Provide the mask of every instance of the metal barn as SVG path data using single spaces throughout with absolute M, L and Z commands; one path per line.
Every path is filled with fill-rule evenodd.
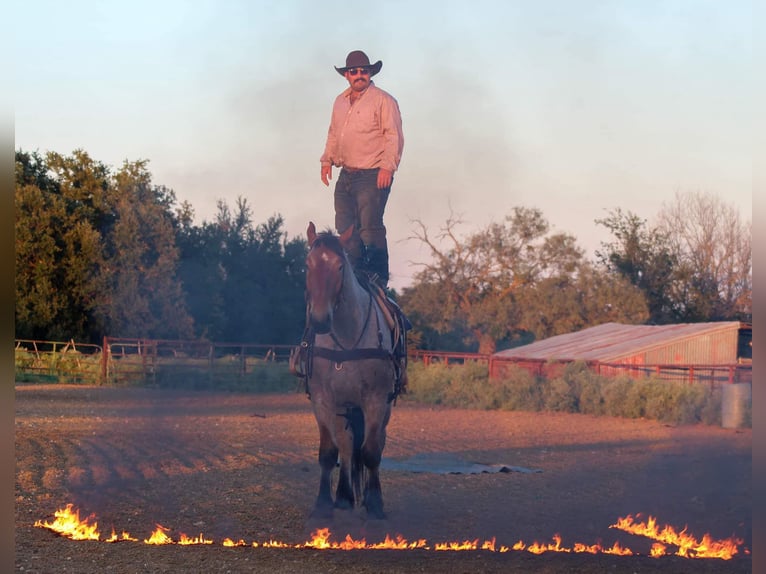
M 667 325 L 628 325 L 616 323 L 607 323 L 572 333 L 552 337 L 530 344 L 498 352 L 493 355 L 493 374 L 501 374 L 503 365 L 511 363 L 541 372 L 550 364 L 583 361 L 602 374 L 629 372 L 637 376 L 655 375 L 669 379 L 741 382 L 752 380 L 752 325 L 734 321 L 722 322 L 692 323 Z

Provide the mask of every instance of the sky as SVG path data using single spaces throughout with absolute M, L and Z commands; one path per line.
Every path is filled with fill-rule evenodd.
M 16 150 L 69 153 L 82 148 L 94 159 L 117 169 L 126 161 L 147 160 L 154 183 L 174 189 L 178 201 L 189 201 L 199 222 L 214 220 L 219 200 L 234 208 L 238 197 L 248 199 L 255 225 L 280 214 L 289 238 L 304 236 L 309 220 L 322 229 L 333 226 L 332 189 L 321 184 L 319 158 L 323 150 L 333 100 L 348 84 L 332 67 L 344 65 L 346 54 L 359 48 L 384 65 L 373 81 L 398 99 L 403 121 L 405 146 L 386 212 L 393 288 L 407 287 L 430 254 L 414 236 L 419 221 L 435 236 L 451 216 L 464 222 L 455 230 L 463 237 L 502 220 L 516 207 L 539 208 L 555 232 L 572 233 L 590 258 L 610 234 L 594 222 L 618 207 L 650 221 L 680 192 L 712 193 L 734 206 L 745 220 L 752 220 L 754 90 L 759 79 L 753 77 L 753 1 L 737 0 L 516 0 L 341 2 L 334 0 L 189 0 L 112 2 L 94 1 L 15 3 L 14 128 Z

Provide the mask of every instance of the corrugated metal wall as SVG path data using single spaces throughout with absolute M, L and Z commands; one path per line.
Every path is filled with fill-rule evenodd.
M 737 354 L 739 330 L 735 324 L 730 328 L 723 330 L 695 335 L 682 340 L 664 344 L 656 348 L 643 351 L 614 361 L 619 363 L 641 365 L 666 364 L 700 364 L 704 365 L 733 364 L 737 363 Z

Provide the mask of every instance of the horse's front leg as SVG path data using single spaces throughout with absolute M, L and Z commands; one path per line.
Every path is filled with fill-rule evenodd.
M 385 514 L 383 508 L 382 490 L 379 475 L 379 469 L 385 444 L 386 428 L 390 411 L 384 408 L 379 417 L 367 416 L 365 432 L 365 440 L 362 446 L 362 458 L 368 472 L 364 492 L 364 503 L 369 517 L 376 519 L 385 519 Z
M 333 441 L 332 434 L 326 426 L 320 423 L 319 425 L 320 439 L 318 458 L 321 470 L 319 489 L 314 508 L 311 514 L 311 518 L 332 518 L 333 512 L 333 503 L 331 491 L 332 473 L 337 464 L 338 454 L 338 449 Z
M 340 509 L 347 510 L 353 509 L 355 502 L 354 491 L 352 485 L 351 474 L 351 470 L 353 447 L 353 429 L 350 421 L 346 416 L 336 415 L 336 432 L 335 434 L 339 452 L 340 463 L 338 483 L 336 493 L 335 507 Z

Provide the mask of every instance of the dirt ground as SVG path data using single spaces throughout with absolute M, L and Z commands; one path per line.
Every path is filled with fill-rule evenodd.
M 447 453 L 471 462 L 507 465 L 542 471 L 471 474 L 420 473 L 398 470 L 381 471 L 387 520 L 367 521 L 363 510 L 338 512 L 330 524 L 317 524 L 307 518 L 318 488 L 317 433 L 308 399 L 302 394 L 266 395 L 47 385 L 17 385 L 15 399 L 16 484 L 15 525 L 16 571 L 28 573 L 286 572 L 627 572 L 748 572 L 752 571 L 751 430 L 696 426 L 673 427 L 658 422 L 559 414 L 457 410 L 418 405 L 402 400 L 394 407 L 384 458 L 400 461 L 416 455 Z M 610 527 L 620 517 L 641 514 L 700 538 L 707 532 L 714 538 L 742 538 L 741 552 L 731 560 L 648 556 L 652 541 Z M 547 552 L 435 551 L 438 542 L 496 539 L 496 546 L 553 542 L 553 535 L 561 535 L 561 546 L 621 543 L 637 556 Z M 415 550 L 327 550 L 262 547 L 269 539 L 299 545 L 319 526 L 328 526 L 336 542 L 350 536 L 373 543 L 398 534 L 410 541 L 425 539 L 430 548 Z M 103 540 L 73 542 L 33 523 L 53 520 L 53 512 L 72 502 L 83 518 L 93 513 Z M 181 533 L 215 540 L 211 546 L 147 545 L 142 543 L 161 524 L 175 541 Z M 129 532 L 138 542 L 105 543 L 112 529 Z M 262 546 L 227 548 L 220 543 L 226 537 Z

